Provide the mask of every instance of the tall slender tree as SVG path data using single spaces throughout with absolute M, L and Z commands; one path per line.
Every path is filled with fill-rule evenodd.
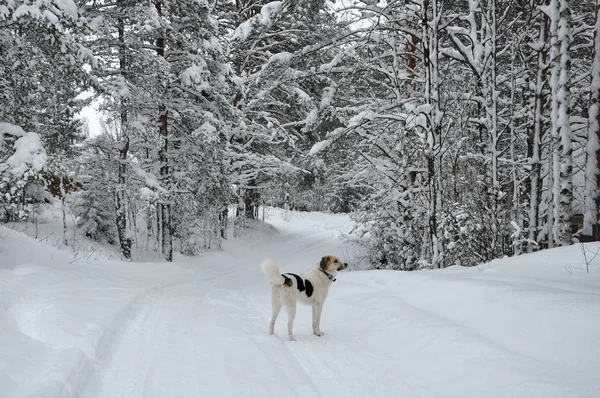
M 584 221 L 583 232 L 586 235 L 591 235 L 600 236 L 600 231 L 597 230 L 599 212 L 600 208 L 600 199 L 598 189 L 600 186 L 600 0 L 596 0 L 595 11 L 595 16 L 593 57 L 591 72 L 589 118 L 586 151 L 587 157 L 585 173 L 585 179 L 586 183 L 585 188 Z

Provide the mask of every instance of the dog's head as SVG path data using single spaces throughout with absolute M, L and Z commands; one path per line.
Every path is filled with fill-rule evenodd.
M 338 257 L 330 255 L 322 257 L 320 264 L 320 268 L 326 272 L 330 274 L 334 274 L 338 271 L 340 271 L 347 268 L 347 263 L 344 263 L 339 260 Z

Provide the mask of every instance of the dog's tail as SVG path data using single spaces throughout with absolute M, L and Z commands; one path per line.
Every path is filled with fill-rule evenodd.
M 262 262 L 261 267 L 267 278 L 272 284 L 277 285 L 284 285 L 285 279 L 281 274 L 279 268 L 273 260 L 269 259 Z

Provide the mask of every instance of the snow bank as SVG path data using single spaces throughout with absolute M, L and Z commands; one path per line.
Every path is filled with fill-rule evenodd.
M 136 304 L 162 284 L 161 278 L 173 279 L 182 275 L 169 267 L 148 264 L 124 266 L 119 262 L 92 262 L 78 261 L 69 253 L 36 241 L 21 233 L 0 226 L 0 347 L 0 395 L 8 397 L 80 397 L 98 363 L 109 354 L 113 341 L 119 334 L 119 329 L 127 326 L 127 321 L 136 308 Z

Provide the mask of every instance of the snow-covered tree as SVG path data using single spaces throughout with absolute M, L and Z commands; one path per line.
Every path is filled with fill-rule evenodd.
M 96 241 L 104 241 L 112 245 L 118 239 L 114 209 L 115 189 L 118 178 L 118 164 L 115 160 L 119 158 L 118 141 L 105 129 L 103 134 L 88 141 L 79 159 L 77 182 L 81 184 L 83 189 L 75 194 L 72 209 L 75 219 L 76 226 L 81 229 L 85 236 Z
M 51 174 L 62 167 L 57 163 L 75 154 L 76 144 L 82 140 L 84 130 L 76 115 L 87 102 L 78 96 L 91 84 L 83 66 L 95 62 L 82 40 L 82 34 L 87 29 L 74 1 L 69 0 L 59 1 L 43 0 L 34 2 L 16 0 L 0 5 L 0 104 L 0 122 L 18 126 L 28 133 L 17 140 L 21 141 L 35 134 L 40 144 L 49 155 L 45 169 L 46 178 L 60 178 Z M 35 200 L 27 192 L 22 191 L 22 201 Z
M 33 198 L 29 189 L 32 185 L 44 186 L 43 173 L 46 167 L 48 158 L 39 135 L 33 132 L 26 132 L 18 126 L 3 122 L 0 126 L 0 203 L 3 207 L 5 218 L 17 221 L 27 217 L 26 204 L 31 199 L 38 200 L 42 198 Z
M 276 1 L 264 4 L 236 2 L 236 13 L 238 26 L 233 33 L 229 45 L 229 57 L 243 85 L 233 102 L 242 114 L 242 122 L 233 132 L 230 142 L 234 183 L 241 188 L 247 218 L 254 218 L 255 207 L 260 203 L 260 192 L 262 188 L 287 182 L 291 184 L 293 190 L 298 192 L 301 185 L 313 187 L 317 182 L 315 165 L 301 155 L 319 140 L 319 128 L 327 121 L 326 106 L 321 106 L 326 100 L 332 81 L 327 75 L 332 65 L 326 67 L 337 52 L 332 48 L 331 37 L 341 34 L 328 3 L 321 1 L 280 2 Z M 278 195 L 283 200 L 284 194 Z
M 591 73 L 589 120 L 587 135 L 586 155 L 587 155 L 585 174 L 585 195 L 583 235 L 593 235 L 593 229 L 597 228 L 600 206 L 598 188 L 600 185 L 600 82 L 600 0 L 596 0 L 595 19 L 593 42 L 593 57 Z M 596 236 L 600 235 L 599 231 L 596 231 Z
M 535 50 L 537 56 L 535 67 L 536 72 L 535 79 L 535 86 L 533 92 L 533 110 L 531 113 L 531 131 L 529 141 L 531 149 L 531 174 L 529 179 L 530 183 L 529 204 L 528 216 L 529 240 L 533 242 L 537 242 L 540 225 L 540 200 L 542 184 L 542 139 L 545 132 L 545 124 L 547 84 L 546 75 L 548 63 L 548 18 L 546 14 L 542 12 L 536 12 L 538 28 L 537 40 L 531 43 L 531 47 Z M 550 0 L 543 0 L 547 6 Z
M 548 239 L 550 248 L 555 244 L 564 245 L 572 243 L 570 222 L 572 213 L 572 136 L 570 114 L 570 77 L 571 70 L 570 47 L 572 39 L 571 34 L 571 12 L 569 2 L 564 0 L 551 0 L 545 11 L 549 15 L 551 47 L 550 51 L 551 73 L 550 79 L 551 95 L 551 111 L 550 116 L 552 140 L 551 144 L 552 164 L 552 188 L 551 195 L 552 201 L 548 202 L 549 206 L 548 216 L 549 220 L 548 225 L 549 232 Z

